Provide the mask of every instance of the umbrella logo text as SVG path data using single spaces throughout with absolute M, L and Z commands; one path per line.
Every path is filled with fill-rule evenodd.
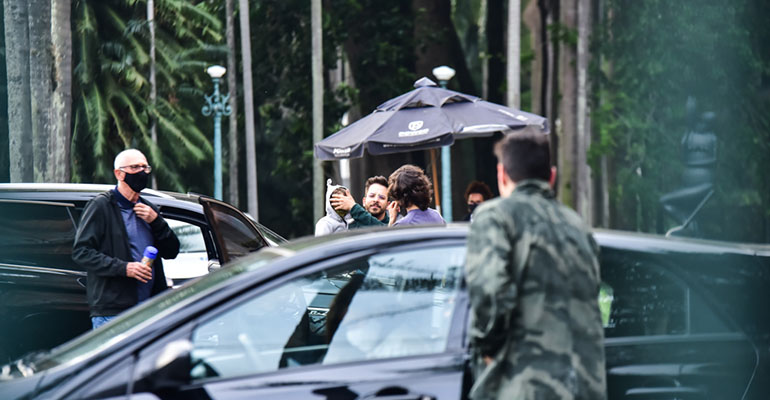
M 335 148 L 333 149 L 333 153 L 335 157 L 346 157 L 350 155 L 351 151 L 351 147 L 347 147 L 345 148 Z
M 408 124 L 409 131 L 402 131 L 398 133 L 398 137 L 410 137 L 424 135 L 429 132 L 429 128 L 421 129 L 424 125 L 424 121 L 419 120 L 413 121 Z

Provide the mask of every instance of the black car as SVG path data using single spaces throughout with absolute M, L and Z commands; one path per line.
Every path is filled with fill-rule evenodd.
M 33 350 L 49 349 L 70 339 L 91 328 L 86 297 L 86 272 L 72 261 L 71 252 L 78 223 L 85 204 L 96 195 L 113 187 L 108 185 L 61 184 L 0 184 L 0 320 L 4 322 L 0 334 L 0 364 Z M 146 190 L 141 194 L 159 207 L 160 212 L 180 238 L 180 253 L 176 259 L 163 262 L 169 286 L 178 286 L 187 279 L 206 274 L 209 269 L 269 245 L 285 241 L 232 206 L 204 196 Z
M 466 396 L 470 381 L 468 370 L 468 300 L 463 278 L 467 227 L 380 230 L 302 240 L 278 247 L 264 249 L 229 266 L 133 308 L 110 323 L 44 354 L 33 355 L 2 368 L 0 390 L 4 398 L 111 399 L 229 399 L 233 398 L 306 399 L 460 399 Z M 770 267 L 766 248 L 599 231 L 595 235 L 602 248 L 602 285 L 599 300 L 605 327 L 609 399 L 770 399 L 770 387 L 767 380 L 770 364 L 770 321 L 765 310 L 770 298 Z

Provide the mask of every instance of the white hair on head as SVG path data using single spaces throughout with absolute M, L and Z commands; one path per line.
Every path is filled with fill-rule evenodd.
M 121 152 L 115 157 L 114 164 L 114 169 L 119 169 L 122 165 L 123 161 L 127 156 L 132 155 L 139 155 L 146 158 L 142 152 L 136 149 L 131 148 L 133 149 L 127 149 Z

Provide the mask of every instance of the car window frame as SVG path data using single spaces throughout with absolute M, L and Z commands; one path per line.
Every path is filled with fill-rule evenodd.
M 211 206 L 221 207 L 233 212 L 244 225 L 249 226 L 251 230 L 257 234 L 257 238 L 263 245 L 259 248 L 269 247 L 270 245 L 254 221 L 241 211 L 235 207 L 222 201 L 206 196 L 200 195 L 198 200 L 203 209 L 203 214 L 210 229 L 211 229 L 214 240 L 220 253 L 219 264 L 224 265 L 236 259 L 229 254 L 222 231 L 218 225 L 214 223 L 216 221 L 215 212 Z
M 64 207 L 64 211 L 68 218 L 74 233 L 73 238 L 73 244 L 77 233 L 78 226 L 78 222 L 73 214 L 74 212 L 78 211 L 75 202 L 67 201 L 43 200 L 33 199 L 0 197 L 0 205 L 12 203 L 15 204 L 22 204 L 57 207 Z M 77 275 L 85 275 L 86 271 L 81 268 L 77 269 L 69 266 L 61 266 L 35 265 L 27 263 L 23 264 L 13 263 L 5 263 L 0 260 L 0 264 L 7 267 L 18 268 L 29 268 L 44 271 L 74 273 Z M 70 266 L 78 267 L 74 263 Z M 70 248 L 70 258 L 72 253 Z
M 729 331 L 715 332 L 692 332 L 692 294 L 688 295 L 689 299 L 685 313 L 688 319 L 685 323 L 687 332 L 681 333 L 646 335 L 634 335 L 606 337 L 604 342 L 613 344 L 617 343 L 664 340 L 673 340 L 686 339 L 695 336 L 705 336 L 739 338 L 746 338 L 745 332 L 724 309 L 708 290 L 701 285 L 688 269 L 680 266 L 672 257 L 676 259 L 687 254 L 673 252 L 655 253 L 650 253 L 620 248 L 609 247 L 606 249 L 627 255 L 632 254 L 634 258 L 634 262 L 642 265 L 646 268 L 654 268 L 659 270 L 677 286 L 687 288 L 702 300 L 716 318 L 727 327 Z M 602 278 L 601 282 L 605 282 Z
M 254 284 L 211 306 L 185 328 L 188 333 L 186 339 L 192 342 L 192 334 L 202 325 L 208 323 L 220 315 L 228 312 L 293 280 L 366 257 L 387 252 L 398 252 L 430 247 L 451 246 L 467 249 L 464 240 L 445 238 L 441 238 L 417 243 L 401 244 L 384 248 L 379 247 L 349 252 L 344 255 L 332 257 L 320 260 L 312 260 L 295 266 L 289 270 L 279 274 L 273 274 L 269 277 Z M 463 275 L 457 290 L 457 300 L 454 306 L 453 317 L 450 322 L 446 347 L 442 352 L 436 353 L 379 359 L 350 361 L 337 364 L 311 364 L 285 369 L 280 369 L 273 371 L 253 372 L 239 376 L 217 377 L 204 378 L 190 381 L 189 385 L 201 386 L 211 383 L 249 377 L 284 373 L 289 370 L 293 373 L 304 371 L 312 371 L 319 368 L 323 369 L 365 363 L 385 363 L 394 360 L 418 358 L 445 357 L 449 355 L 458 355 L 467 356 L 466 335 L 466 323 L 468 316 L 468 306 L 467 291 Z M 246 296 L 242 295 L 249 291 L 254 291 Z

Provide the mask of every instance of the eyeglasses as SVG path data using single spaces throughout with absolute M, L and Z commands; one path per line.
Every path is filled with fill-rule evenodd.
M 386 200 L 386 197 L 382 195 L 378 195 L 374 193 L 369 193 L 367 197 L 371 199 L 377 198 L 380 200 Z
M 143 171 L 147 173 L 151 173 L 152 169 L 152 167 L 148 165 L 134 164 L 136 165 L 131 165 L 119 167 L 117 168 L 123 172 L 136 173 L 143 170 Z

